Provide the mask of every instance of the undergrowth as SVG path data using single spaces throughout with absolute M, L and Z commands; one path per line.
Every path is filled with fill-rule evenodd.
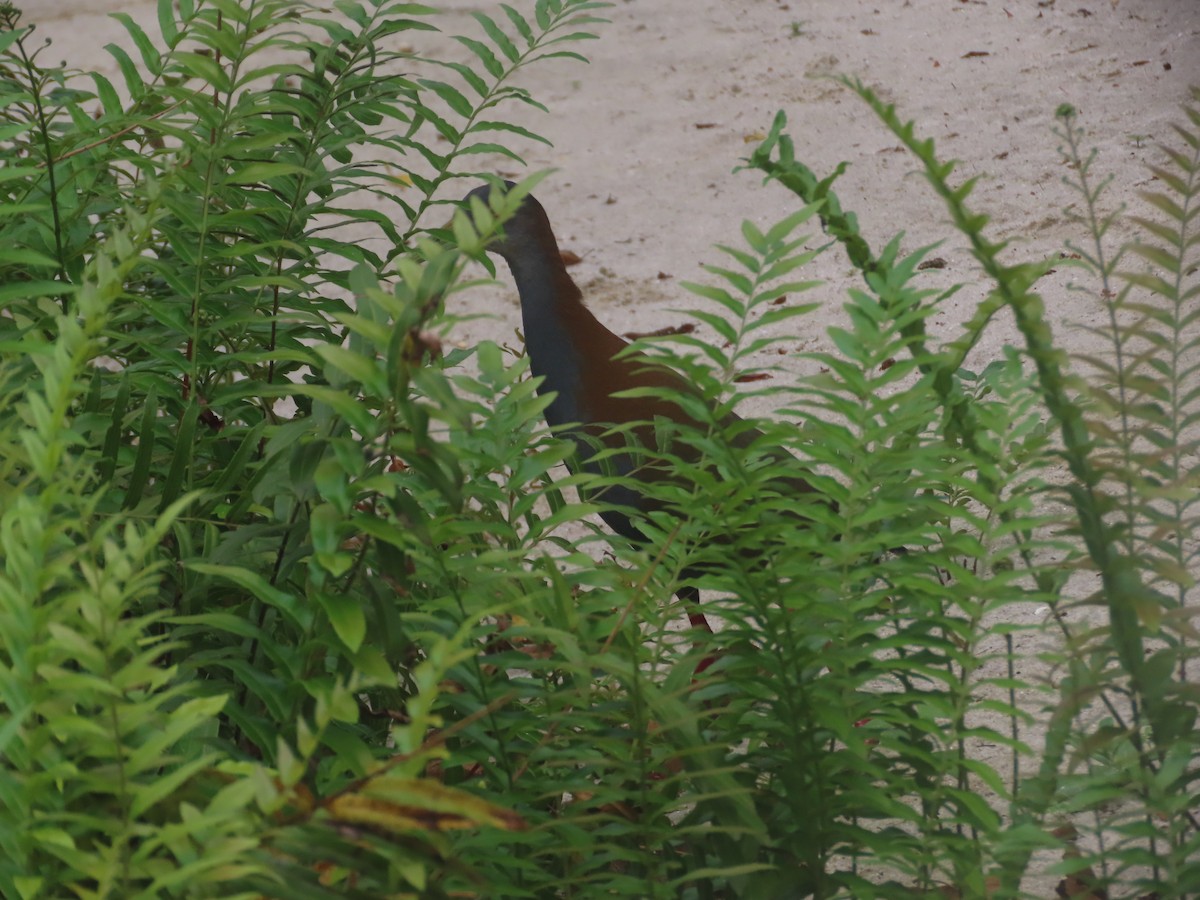
M 1103 186 L 1070 108 L 1057 118 L 1077 214 L 1080 296 L 1105 310 L 1107 352 L 1070 360 L 1050 332 L 1034 285 L 1051 263 L 1008 264 L 949 166 L 866 87 L 849 84 L 916 157 L 975 255 L 990 292 L 957 338 L 937 341 L 924 326 L 951 294 L 922 288 L 918 268 L 930 249 L 870 248 L 832 188 L 796 159 L 783 116 L 746 164 L 799 197 L 797 211 L 766 231 L 749 224 L 694 292 L 717 343 L 683 333 L 645 347 L 700 386 L 683 404 L 701 429 L 676 428 L 646 452 L 672 467 L 642 547 L 607 540 L 589 518 L 600 476 L 567 473 L 571 445 L 546 431 L 526 363 L 492 343 L 446 351 L 464 270 L 515 207 L 516 194 L 434 229 L 491 159 L 518 162 L 535 133 L 506 119 L 509 104 L 540 105 L 512 76 L 565 55 L 602 23 L 591 0 L 540 0 L 479 14 L 456 59 L 418 50 L 440 17 L 415 3 L 160 2 L 156 36 L 121 15 L 133 50 L 112 47 L 123 81 L 44 65 L 34 31 L 10 5 L 0 19 L 0 897 L 997 897 L 1044 896 L 1047 877 L 1070 897 L 1200 896 L 1195 590 L 1200 92 L 1162 155 L 1137 242 L 1113 248 Z M 862 275 L 809 379 L 761 379 L 763 351 L 817 305 L 804 269 L 820 229 Z M 680 580 L 700 589 L 717 633 L 698 648 L 674 629 Z M 974 372 L 964 366 L 1001 309 L 1011 310 L 1025 344 Z M 728 411 L 753 392 L 778 410 L 753 441 Z M 799 499 L 780 486 L 800 476 L 818 489 Z M 1021 669 L 1035 651 L 1049 666 L 1045 679 Z

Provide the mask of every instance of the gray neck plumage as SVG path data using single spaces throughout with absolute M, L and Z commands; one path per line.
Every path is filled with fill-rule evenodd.
M 527 254 L 507 259 L 519 292 L 525 341 L 532 374 L 543 379 L 538 389 L 539 394 L 553 392 L 557 395 L 546 412 L 547 421 L 552 427 L 580 421 L 579 397 L 580 385 L 580 352 L 588 352 L 586 347 L 578 347 L 570 325 L 582 309 L 581 294 L 562 266 L 555 248 L 553 257 L 545 253 Z

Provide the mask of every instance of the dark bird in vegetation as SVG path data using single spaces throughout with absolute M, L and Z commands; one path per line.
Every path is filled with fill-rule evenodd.
M 576 466 L 590 472 L 618 476 L 596 496 L 607 504 L 600 517 L 615 532 L 637 543 L 647 540 L 635 521 L 637 515 L 664 508 L 662 503 L 644 493 L 648 483 L 673 477 L 661 459 L 648 462 L 629 441 L 646 448 L 655 448 L 663 431 L 654 423 L 672 423 L 704 433 L 708 428 L 685 411 L 678 398 L 700 396 L 699 389 L 681 374 L 631 349 L 628 342 L 604 326 L 584 304 L 582 293 L 568 273 L 545 210 L 533 196 L 526 196 L 513 216 L 503 224 L 503 234 L 486 248 L 503 258 L 511 270 L 519 294 L 526 349 L 533 375 L 541 379 L 538 393 L 555 395 L 545 411 L 546 422 L 555 432 L 570 437 L 577 447 Z M 735 446 L 746 448 L 763 441 L 764 435 L 731 412 L 721 418 L 721 424 Z M 687 583 L 676 592 L 688 605 L 692 626 L 712 630 L 698 606 L 699 591 Z M 808 481 L 798 475 L 780 479 L 780 493 L 813 493 Z M 682 440 L 670 444 L 671 454 L 692 463 L 700 459 L 699 451 Z M 477 198 L 487 207 L 492 188 L 484 185 L 470 192 L 464 202 Z M 795 458 L 776 446 L 762 455 L 801 466 Z M 615 396 L 636 389 L 646 389 L 639 397 Z M 695 569 L 683 572 L 685 580 L 699 574 Z M 506 191 L 515 185 L 505 181 Z

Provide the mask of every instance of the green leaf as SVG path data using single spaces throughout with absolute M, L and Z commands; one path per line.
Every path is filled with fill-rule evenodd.
M 77 289 L 72 285 L 55 281 L 38 280 L 32 281 L 11 283 L 0 287 L 0 306 L 7 305 L 10 301 L 18 299 L 33 299 L 43 297 L 68 296 L 76 293 Z
M 495 79 L 501 79 L 504 75 L 504 67 L 495 56 L 490 48 L 482 42 L 462 36 L 455 36 L 455 40 L 467 47 L 482 63 L 486 71 Z M 486 87 L 481 95 L 486 96 Z M 473 85 L 478 92 L 479 85 Z
M 41 170 L 34 166 L 5 165 L 0 171 L 0 184 L 15 179 L 41 178 Z M 6 139 L 17 136 L 28 130 L 28 126 L 23 126 L 17 131 L 4 134 L 0 138 Z M 43 204 L 21 204 L 25 209 L 34 210 L 48 208 Z
M 347 376 L 352 382 L 356 382 L 377 396 L 385 395 L 388 389 L 386 376 L 377 361 L 354 352 L 344 347 L 333 345 L 322 345 L 315 348 L 318 354 L 328 367 Z M 330 377 L 330 382 L 336 387 L 346 386 L 346 380 Z
M 211 494 L 217 498 L 222 498 L 233 489 L 246 475 L 247 467 L 252 455 L 258 451 L 267 424 L 265 418 L 248 430 L 233 456 L 223 468 L 217 482 L 211 489 Z
M 183 564 L 185 569 L 231 583 L 245 590 L 261 601 L 285 613 L 297 625 L 304 630 L 312 626 L 313 615 L 311 609 L 296 596 L 272 585 L 261 575 L 244 567 L 216 564 L 198 560 L 185 560 Z
M 459 149 L 460 155 L 476 154 L 491 155 L 500 155 L 519 163 L 523 162 L 522 158 L 517 154 L 503 145 L 487 142 L 481 142 L 464 146 Z
M 146 87 L 138 68 L 125 50 L 113 43 L 108 43 L 103 46 L 112 55 L 121 71 L 121 76 L 125 78 L 125 88 L 133 99 L 137 101 L 145 97 Z
M 210 767 L 215 757 L 209 756 L 196 759 L 160 774 L 154 780 L 140 786 L 134 795 L 130 807 L 130 815 L 136 817 L 141 816 L 156 805 L 170 796 L 193 776 Z
M 366 619 L 362 608 L 354 596 L 338 595 L 323 591 L 316 591 L 315 596 L 321 607 L 325 612 L 339 639 L 351 653 L 357 653 L 365 637 L 366 627 Z
M 761 231 L 749 220 L 744 220 L 742 224 L 742 234 L 748 245 L 757 253 L 761 255 L 767 253 L 767 241 Z
M 36 250 L 16 248 L 0 248 L 0 265 L 28 266 L 57 268 L 58 264 L 56 260 Z M 57 282 L 44 282 L 44 284 L 54 285 L 57 292 Z
M 488 16 L 482 12 L 472 11 L 471 15 L 483 28 L 488 35 L 505 56 L 513 63 L 519 62 L 521 53 L 499 26 Z
M 304 167 L 290 163 L 258 161 L 235 168 L 225 179 L 226 183 L 235 185 L 258 184 L 263 183 L 272 178 L 293 175 L 309 175 L 309 170 Z
M 807 205 L 781 220 L 770 228 L 765 237 L 766 243 L 771 246 L 775 246 L 792 234 L 800 225 L 808 221 L 822 206 L 821 201 Z
M 465 118 L 470 118 L 474 111 L 474 106 L 462 93 L 447 83 L 432 79 L 421 79 L 420 83 L 425 87 L 431 90 L 446 103 L 456 113 Z
M 221 92 L 226 92 L 230 90 L 229 76 L 223 67 L 211 58 L 192 51 L 175 51 L 171 58 L 173 62 L 191 76 L 197 78 Z
M 310 515 L 309 528 L 316 560 L 327 571 L 336 578 L 345 574 L 354 563 L 354 557 L 341 549 L 345 519 L 332 504 L 324 503 L 315 506 Z
M 174 449 L 170 468 L 163 483 L 159 511 L 163 511 L 178 497 L 183 487 L 183 483 L 190 470 L 195 444 L 194 434 L 200 410 L 198 403 L 193 400 L 185 409 L 175 436 Z
M 550 141 L 544 137 L 518 125 L 500 121 L 482 120 L 474 123 L 468 130 L 468 135 L 481 131 L 501 131 L 515 134 L 528 139 L 542 143 L 548 146 L 552 146 Z
M 158 24 L 164 40 L 169 48 L 173 49 L 177 41 L 178 31 L 174 15 L 174 0 L 158 0 L 157 9 Z
M 524 17 L 514 8 L 506 3 L 501 3 L 500 5 L 504 12 L 518 32 L 524 39 L 528 45 L 533 45 L 535 42 L 534 32 Z
M 30 32 L 31 28 L 27 27 L 25 28 L 15 28 L 4 32 L 0 32 L 0 54 L 6 52 L 11 46 Z
M 122 111 L 122 105 L 118 94 L 115 88 L 107 78 L 98 72 L 88 72 L 96 86 L 97 94 L 101 102 L 104 112 L 108 116 L 118 116 Z
M 123 504 L 125 509 L 135 508 L 141 501 L 142 495 L 152 473 L 152 460 L 155 447 L 157 400 L 155 391 L 152 387 L 144 401 L 143 412 L 138 431 L 138 447 Z
M 146 70 L 156 78 L 161 74 L 162 66 L 161 56 L 146 33 L 128 14 L 117 12 L 108 14 L 121 23 L 132 38 L 142 57 Z
M 494 384 L 500 383 L 503 375 L 503 358 L 500 348 L 492 341 L 483 341 L 477 346 L 476 351 L 480 372 L 485 381 Z

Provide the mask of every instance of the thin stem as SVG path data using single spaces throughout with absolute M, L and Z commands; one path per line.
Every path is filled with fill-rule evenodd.
M 57 278 L 68 285 L 70 280 L 66 270 L 65 252 L 62 241 L 63 226 L 61 222 L 58 195 L 57 176 L 53 151 L 50 140 L 49 123 L 42 103 L 41 92 L 45 80 L 40 79 L 32 57 L 26 52 L 24 35 L 15 43 L 29 80 L 30 89 L 38 124 L 38 136 L 41 142 L 49 189 L 49 204 L 54 224 L 53 231 L 58 267 Z M 8 28 L 15 28 L 17 12 L 13 10 L 10 17 L 12 22 L 5 22 Z M 60 298 L 61 310 L 66 314 L 68 307 L 68 297 L 64 296 Z M 28 33 L 32 33 L 35 26 L 30 26 Z

